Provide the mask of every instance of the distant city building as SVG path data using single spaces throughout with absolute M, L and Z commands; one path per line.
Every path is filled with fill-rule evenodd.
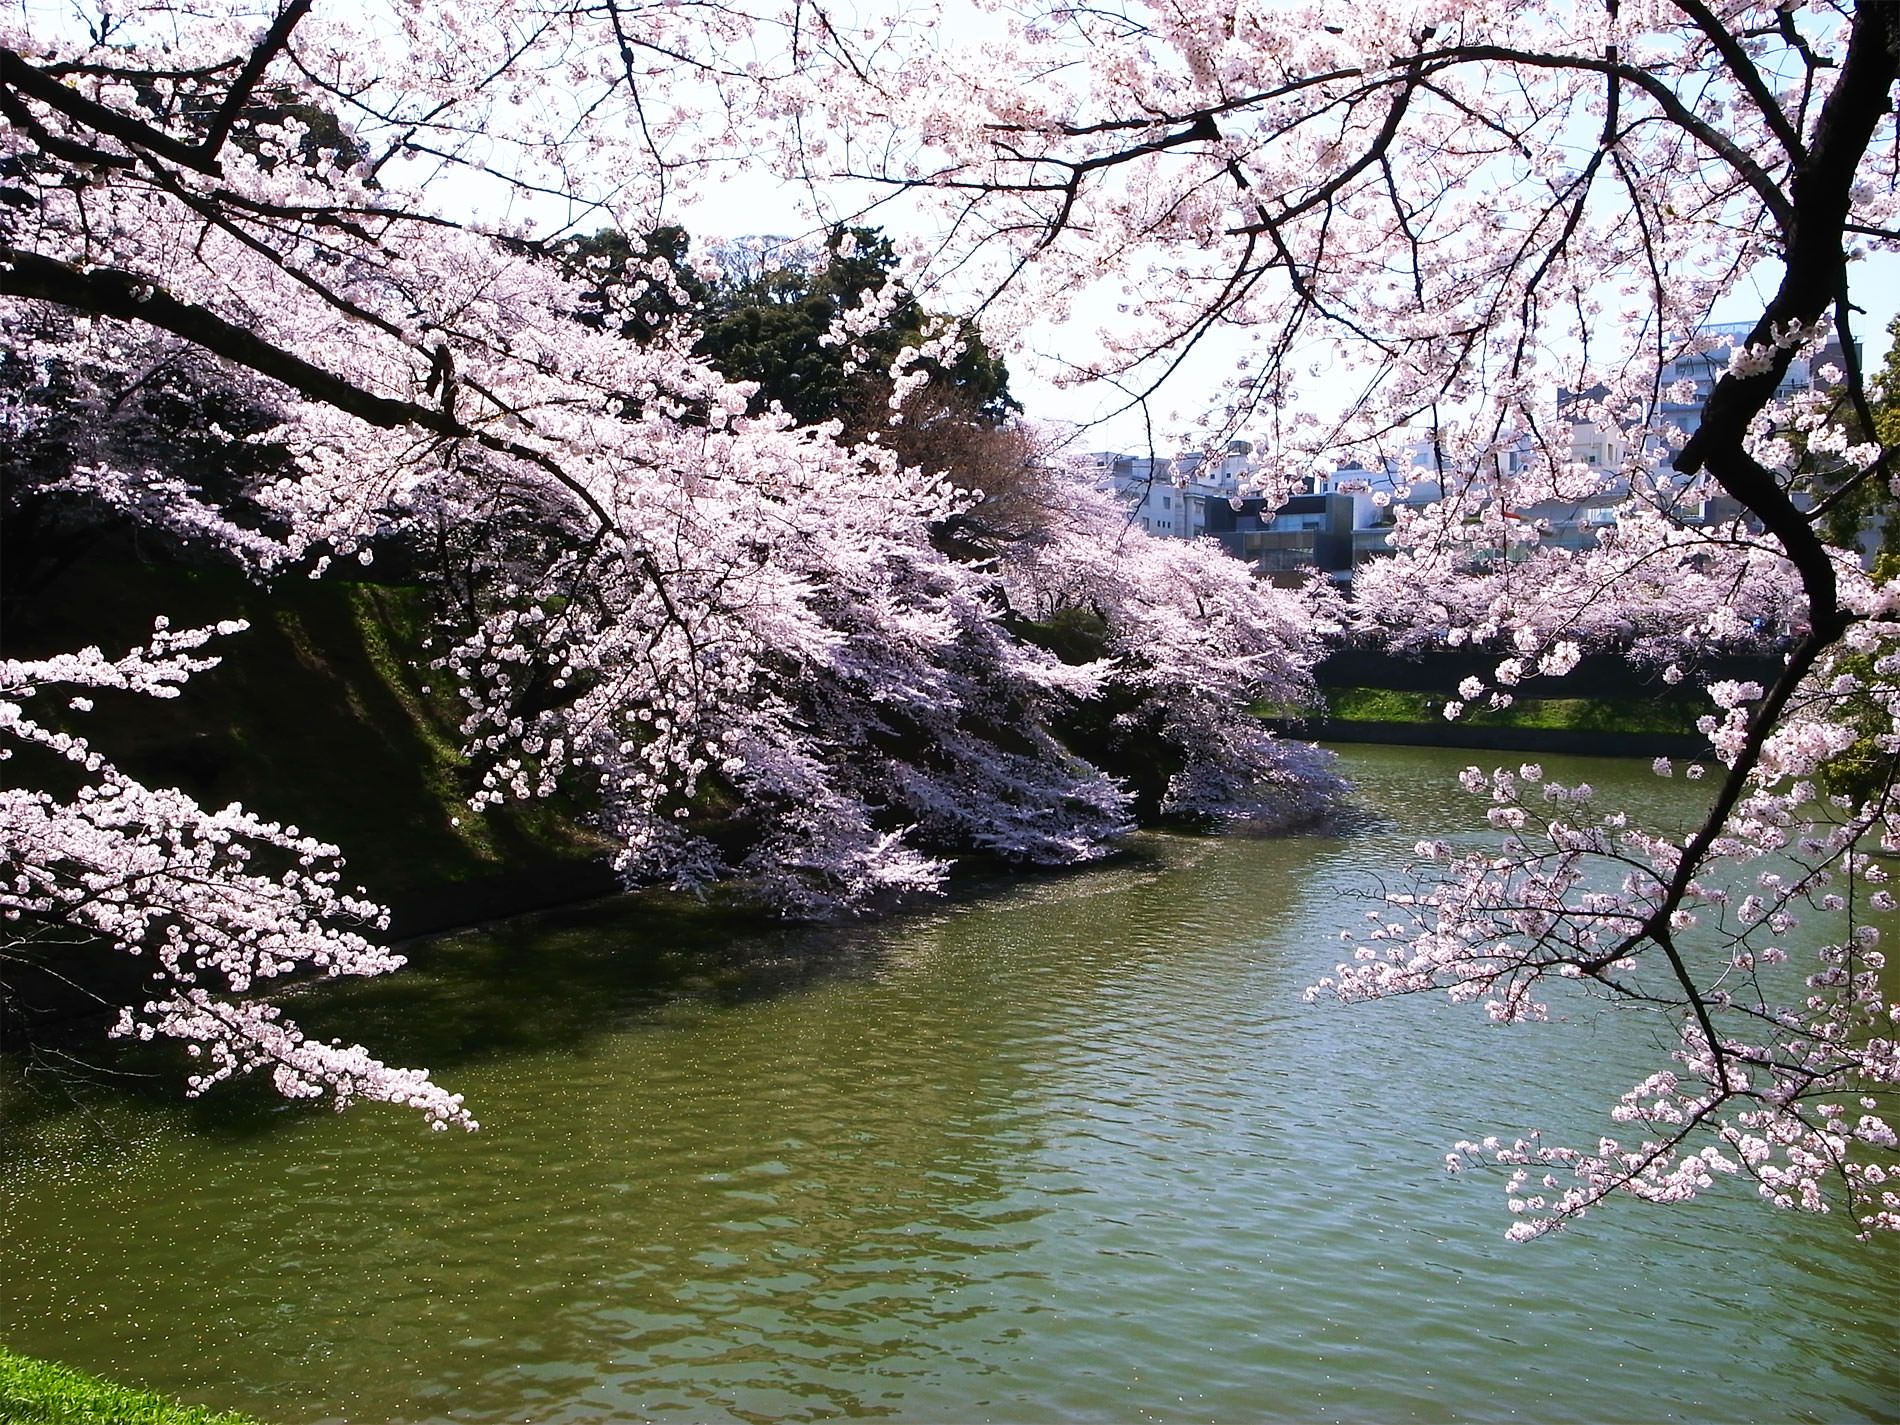
M 1707 350 L 1685 355 L 1665 365 L 1660 376 L 1665 387 L 1686 381 L 1694 384 L 1693 397 L 1679 401 L 1665 400 L 1661 408 L 1662 420 L 1689 435 L 1699 428 L 1703 406 L 1728 368 L 1734 348 L 1745 341 L 1754 328 L 1751 322 L 1709 324 L 1699 329 L 1698 335 L 1721 341 Z M 1814 388 L 1821 383 L 1820 370 L 1827 365 L 1845 368 L 1844 350 L 1838 338 L 1831 338 L 1814 359 L 1797 356 L 1791 363 L 1774 393 L 1779 400 Z M 1860 344 L 1856 342 L 1856 360 L 1861 354 Z
M 1578 421 L 1573 424 L 1571 432 L 1572 459 L 1587 465 L 1618 470 L 1623 464 L 1629 448 L 1621 432 L 1612 427 L 1605 429 L 1587 421 Z
M 1377 509 L 1370 487 L 1357 496 L 1334 490 L 1326 479 L 1309 482 L 1320 488 L 1298 494 L 1271 513 L 1263 499 L 1241 497 L 1242 482 L 1252 469 L 1253 446 L 1246 441 L 1233 441 L 1217 461 L 1190 454 L 1170 460 L 1105 452 L 1092 457 L 1103 477 L 1130 508 L 1131 520 L 1146 532 L 1162 538 L 1215 538 L 1232 555 L 1253 565 L 1256 572 L 1284 583 L 1298 582 L 1316 569 L 1342 581 L 1349 579 L 1354 557 L 1354 524 L 1360 516 L 1370 519 Z
M 1299 583 L 1315 571 L 1342 582 L 1349 581 L 1355 558 L 1354 503 L 1351 495 L 1335 492 L 1295 495 L 1273 510 L 1261 498 L 1210 501 L 1205 509 L 1206 534 L 1221 543 L 1228 553 L 1252 565 L 1257 573 L 1281 583 Z
M 1131 507 L 1131 517 L 1142 530 L 1161 537 L 1193 539 L 1206 532 L 1205 505 L 1208 499 L 1226 500 L 1238 494 L 1241 480 L 1251 471 L 1252 444 L 1234 440 L 1220 459 L 1212 462 L 1197 454 L 1167 459 L 1103 452 L 1090 457 L 1115 492 Z
M 1388 540 L 1397 508 L 1427 504 L 1442 495 L 1434 444 L 1429 438 L 1416 441 L 1409 459 L 1389 459 L 1375 468 L 1354 461 L 1306 478 L 1303 488 L 1271 512 L 1263 499 L 1242 496 L 1242 484 L 1253 468 L 1253 445 L 1233 440 L 1218 460 L 1190 454 L 1168 459 L 1103 452 L 1091 457 L 1104 481 L 1129 507 L 1131 523 L 1161 538 L 1212 538 L 1262 576 L 1289 585 L 1318 572 L 1348 584 L 1355 566 L 1392 553 Z M 1570 427 L 1570 457 L 1576 464 L 1612 473 L 1583 499 L 1545 501 L 1516 513 L 1540 528 L 1539 545 L 1582 550 L 1596 546 L 1630 497 L 1626 466 L 1636 451 L 1631 434 L 1611 424 L 1578 419 Z M 1703 336 L 1720 339 L 1712 348 L 1672 361 L 1662 372 L 1663 383 L 1693 382 L 1695 399 L 1662 405 L 1661 420 L 1687 434 L 1698 428 L 1704 401 L 1729 365 L 1731 351 L 1753 329 L 1748 323 L 1705 326 Z M 1831 340 L 1814 359 L 1796 358 L 1776 390 L 1779 398 L 1815 388 L 1824 366 L 1844 364 L 1841 345 Z M 1740 517 L 1739 504 L 1720 493 L 1695 493 L 1672 513 L 1685 524 L 1721 523 Z M 1532 462 L 1536 448 L 1528 441 L 1497 456 L 1499 474 L 1515 474 Z M 1558 391 L 1559 411 L 1608 394 L 1601 386 L 1585 392 Z M 1512 558 L 1515 549 L 1473 550 L 1476 559 Z

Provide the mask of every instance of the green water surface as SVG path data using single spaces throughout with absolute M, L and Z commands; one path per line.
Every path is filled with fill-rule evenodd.
M 6 1099 L 0 1337 L 15 1349 L 277 1422 L 801 1421 L 854 1416 L 923 1421 L 1834 1421 L 1900 1419 L 1900 1251 L 1858 1244 L 1845 1221 L 1773 1212 L 1740 1185 L 1683 1209 L 1624 1206 L 1553 1240 L 1510 1247 L 1498 1182 L 1441 1170 L 1457 1137 L 1542 1126 L 1584 1143 L 1610 1128 L 1602 1110 L 1652 1052 L 1659 1028 L 1636 1016 L 1582 1012 L 1558 1024 L 1505 1029 L 1437 1000 L 1345 1009 L 1301 1000 L 1418 837 L 1473 829 L 1477 809 L 1450 781 L 1471 753 L 1357 747 L 1343 759 L 1385 822 L 1357 835 L 1273 840 L 1145 837 L 1126 862 L 1089 873 L 982 885 L 905 917 L 839 929 L 788 930 L 629 903 L 522 923 L 428 948 L 411 971 L 306 1010 L 401 1061 L 427 1063 L 477 1108 L 480 1134 L 432 1134 L 396 1110 L 314 1111 L 235 1096 L 212 1106 L 14 1086 Z M 1657 781 L 1644 766 L 1545 759 L 1551 771 L 1686 821 L 1702 785 Z

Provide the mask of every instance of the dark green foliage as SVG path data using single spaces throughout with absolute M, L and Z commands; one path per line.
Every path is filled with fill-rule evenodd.
M 1877 556 L 1900 560 L 1900 508 L 1878 466 L 1873 470 L 1843 483 L 1841 471 L 1824 468 L 1810 473 L 1817 497 L 1827 501 L 1819 524 L 1827 541 L 1850 550 L 1863 541 L 1863 535 L 1871 533 Z M 1882 370 L 1874 377 L 1885 389 L 1885 396 L 1871 404 L 1874 428 L 1872 434 L 1891 454 L 1900 448 L 1900 317 L 1887 327 L 1892 342 Z M 1855 440 L 1870 438 L 1864 424 L 1843 398 L 1835 418 L 1844 421 Z M 1897 469 L 1890 463 L 1886 471 L 1890 475 Z M 1805 449 L 1801 436 L 1793 437 Z
M 691 239 L 683 228 L 668 225 L 644 235 L 636 248 L 625 234 L 605 228 L 588 237 L 575 238 L 560 244 L 559 256 L 577 278 L 590 284 L 575 318 L 593 329 L 615 329 L 624 338 L 646 344 L 674 323 L 705 311 L 714 291 L 686 262 Z
M 347 132 L 335 114 L 329 109 L 301 100 L 294 89 L 284 88 L 265 91 L 247 107 L 232 131 L 232 143 L 259 159 L 259 165 L 268 171 L 279 160 L 263 151 L 265 136 L 259 130 L 294 122 L 299 128 L 294 159 L 305 168 L 313 168 L 326 157 L 337 168 L 346 169 L 369 158 L 368 151 Z
M 854 434 L 882 423 L 890 364 L 905 346 L 919 344 L 930 315 L 914 295 L 902 286 L 886 321 L 858 339 L 860 371 L 848 370 L 853 354 L 847 346 L 821 344 L 837 313 L 859 307 L 868 293 L 882 287 L 898 263 L 890 241 L 873 228 L 835 229 L 830 233 L 822 266 L 770 266 L 744 281 L 722 286 L 708 303 L 705 328 L 697 350 L 730 379 L 760 382 L 757 407 L 776 402 L 802 424 L 839 417 Z M 935 389 L 955 392 L 977 417 L 993 424 L 1018 407 L 1008 394 L 1007 370 L 972 329 L 964 331 L 965 349 L 949 367 L 927 362 Z M 855 249 L 845 256 L 847 230 Z
M 1161 809 L 1173 778 L 1184 769 L 1187 760 L 1182 750 L 1163 734 L 1164 714 L 1127 688 L 1110 688 L 1098 697 L 1073 703 L 1050 729 L 1070 751 L 1120 780 L 1134 798 L 1132 813 L 1143 825 L 1163 821 Z M 1110 656 L 1107 621 L 1095 610 L 1078 606 L 1059 608 L 1046 621 L 1012 620 L 1009 630 L 1023 640 L 1051 652 L 1067 664 L 1080 665 Z
M 288 122 L 297 126 L 296 148 L 288 155 L 304 168 L 313 169 L 326 158 L 334 167 L 346 169 L 368 159 L 368 152 L 345 128 L 333 110 L 308 101 L 294 86 L 264 86 L 256 90 L 230 121 L 229 142 L 256 160 L 268 172 L 284 157 L 265 145 L 282 142 L 277 129 Z M 139 103 L 158 120 L 185 123 L 201 137 L 208 136 L 218 119 L 229 91 L 215 77 L 183 78 L 160 88 L 144 82 L 134 88 Z
M 1886 795 L 1900 769 L 1900 759 L 1879 749 L 1876 738 L 1891 731 L 1891 717 L 1877 700 L 1863 692 L 1848 697 L 1839 714 L 1840 720 L 1854 727 L 1858 735 L 1850 746 L 1821 765 L 1819 779 L 1822 789 L 1830 795 L 1843 795 L 1862 801 Z M 1877 685 L 1882 681 L 1873 668 L 1884 649 L 1877 652 L 1847 654 L 1838 661 L 1838 672 L 1856 677 L 1866 685 Z M 1876 568 L 1877 577 L 1891 578 L 1895 570 L 1880 565 L 1890 565 L 1896 556 L 1884 554 Z
M 1850 547 L 1865 529 L 1877 533 L 1873 578 L 1884 585 L 1900 574 L 1900 506 L 1877 467 L 1870 477 L 1837 496 L 1824 515 L 1825 534 L 1832 542 Z M 1843 714 L 1860 732 L 1853 744 L 1823 765 L 1819 778 L 1828 794 L 1865 799 L 1884 795 L 1900 770 L 1900 759 L 1881 750 L 1874 739 L 1891 731 L 1891 719 L 1871 696 L 1857 695 Z M 1892 458 L 1900 448 L 1900 317 L 1887 328 L 1893 341 L 1878 379 L 1885 393 L 1872 407 L 1874 434 Z M 1839 670 L 1872 685 L 1881 682 L 1873 666 L 1878 653 L 1852 654 L 1840 660 Z
M 1054 654 L 1066 664 L 1081 665 L 1109 656 L 1107 621 L 1094 610 L 1078 606 L 1068 606 L 1056 610 L 1048 619 L 1036 622 L 1021 620 L 1011 624 L 1011 631 L 1020 637 Z
M 702 331 L 695 350 L 730 380 L 760 383 L 751 413 L 758 414 L 775 402 L 802 425 L 838 418 L 850 434 L 861 435 L 885 423 L 889 366 L 904 347 L 919 344 L 931 315 L 908 289 L 901 287 L 886 320 L 857 340 L 858 352 L 823 341 L 840 312 L 860 307 L 867 293 L 882 288 L 898 263 L 891 242 L 874 228 L 835 228 L 817 262 L 761 248 L 758 261 L 729 261 L 721 277 L 710 283 L 687 263 L 690 240 L 683 229 L 668 225 L 634 240 L 609 229 L 561 244 L 558 257 L 590 286 L 577 319 L 597 328 L 616 327 L 628 340 L 650 341 L 674 321 L 694 320 Z M 932 393 L 952 395 L 974 420 L 994 425 L 1019 407 L 1009 395 L 1007 368 L 970 328 L 961 354 L 948 367 L 928 361 Z
M 214 640 L 203 652 L 221 658 L 220 666 L 194 676 L 176 700 L 100 692 L 94 710 L 71 725 L 128 773 L 153 786 L 176 786 L 209 807 L 236 802 L 341 846 L 349 860 L 346 879 L 383 899 L 450 882 L 600 853 L 602 846 L 576 829 L 569 810 L 538 801 L 479 815 L 467 808 L 466 764 L 459 751 L 459 706 L 442 676 L 427 666 L 430 600 L 419 588 L 289 578 L 267 589 L 228 569 L 188 567 L 162 557 L 143 561 L 115 540 L 75 564 L 36 605 L 36 618 L 8 630 L 8 654 L 31 658 L 93 643 L 111 652 L 143 642 L 161 611 L 179 628 L 237 617 L 249 621 L 249 631 Z M 36 708 L 34 713 L 57 720 L 56 708 Z

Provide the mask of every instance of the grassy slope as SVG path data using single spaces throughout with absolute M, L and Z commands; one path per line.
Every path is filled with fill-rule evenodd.
M 65 1367 L 21 1356 L 0 1347 L 0 1421 L 10 1425 L 258 1425 L 249 1417 L 183 1405 L 157 1393 L 114 1385 Z
M 1483 726 L 1537 728 L 1550 730 L 1696 734 L 1695 719 L 1708 710 L 1705 701 L 1637 697 L 1594 699 L 1521 699 L 1503 710 L 1468 709 L 1458 721 Z M 1373 688 L 1336 688 L 1326 690 L 1327 716 L 1344 721 L 1377 721 L 1428 725 L 1442 722 L 1446 695 Z
M 241 617 L 251 628 L 206 647 L 222 664 L 193 678 L 179 698 L 163 701 L 125 695 L 98 694 L 96 711 L 70 724 L 130 773 L 153 785 L 180 787 L 212 807 L 235 802 L 338 844 L 350 860 L 346 879 L 382 896 L 599 853 L 602 847 L 557 808 L 543 804 L 479 817 L 467 808 L 453 701 L 431 686 L 421 647 L 427 615 L 420 591 L 398 586 L 290 579 L 267 591 L 226 570 L 188 569 L 121 556 L 78 566 L 38 603 L 33 620 L 8 629 L 7 653 L 26 657 L 97 643 L 110 654 L 142 641 L 160 612 L 177 628 Z M 33 710 L 57 718 L 57 704 Z

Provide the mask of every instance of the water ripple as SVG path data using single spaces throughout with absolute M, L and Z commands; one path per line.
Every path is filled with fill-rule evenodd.
M 42 1130 L 4 1183 L 7 1280 L 0 1329 L 10 1344 L 282 1422 L 931 1421 L 1900 1420 L 1894 1244 L 1857 1248 L 1837 1223 L 1770 1214 L 1738 1192 L 1677 1212 L 1622 1211 L 1532 1248 L 1506 1248 L 1494 1186 L 1442 1174 L 1444 1145 L 1474 1130 L 1514 1131 L 1538 1113 L 1585 1133 L 1647 1031 L 1613 1016 L 1506 1034 L 1427 1001 L 1353 1012 L 1302 1003 L 1299 990 L 1329 968 L 1373 878 L 1401 863 L 1419 834 L 1469 835 L 1473 811 L 1446 783 L 1463 758 L 1356 748 L 1346 760 L 1387 820 L 1367 836 L 1276 841 L 1149 838 L 1132 862 L 1083 875 L 991 886 L 907 920 L 807 935 L 753 929 L 714 944 L 705 931 L 581 917 L 447 947 L 418 967 L 437 1009 L 390 1015 L 449 1044 L 479 1031 L 508 1050 L 470 1056 L 449 1077 L 480 1106 L 480 1136 L 426 1135 L 397 1114 L 281 1115 L 241 1131 L 122 1105 Z M 1597 762 L 1568 772 L 1654 800 L 1688 791 Z M 513 1038 L 495 983 L 518 1000 Z

